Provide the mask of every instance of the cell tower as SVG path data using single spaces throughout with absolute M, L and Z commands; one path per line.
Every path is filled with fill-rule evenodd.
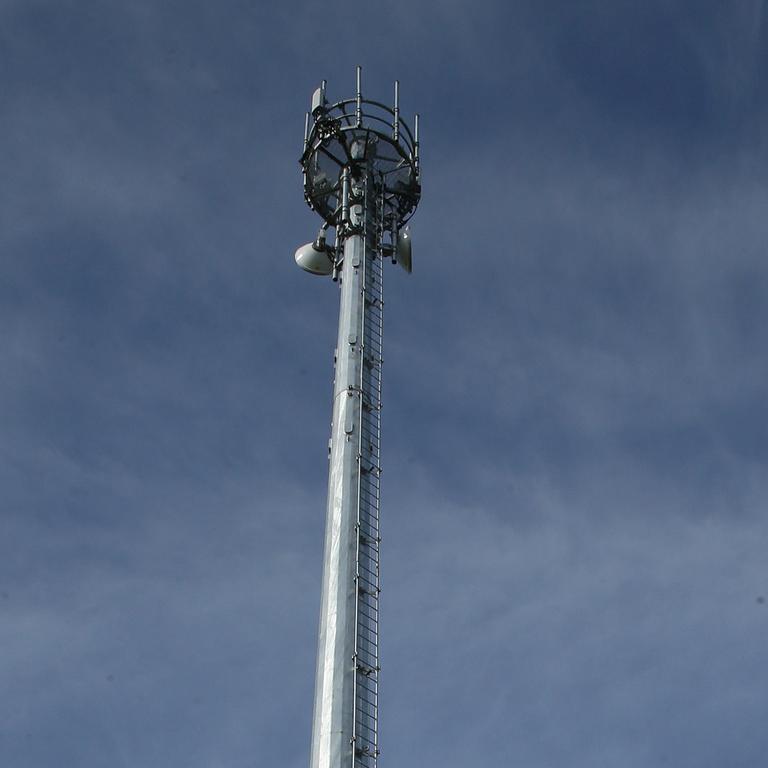
M 361 70 L 358 66 L 356 97 L 331 104 L 326 99 L 326 81 L 315 91 L 305 125 L 304 149 L 300 162 L 303 169 L 305 200 L 325 220 L 315 241 L 297 249 L 295 259 L 300 267 L 314 274 L 329 276 L 340 285 L 340 309 L 333 395 L 333 416 L 329 453 L 329 479 L 310 768 L 376 768 L 379 751 L 378 723 L 379 553 L 381 388 L 384 260 L 391 260 L 411 272 L 411 240 L 406 224 L 420 199 L 418 114 L 412 132 L 400 116 L 398 81 L 394 86 L 393 107 L 362 97 Z M 335 229 L 334 245 L 327 244 L 327 229 Z

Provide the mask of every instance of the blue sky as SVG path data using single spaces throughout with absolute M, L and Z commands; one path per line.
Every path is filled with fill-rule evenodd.
M 318 220 L 304 205 L 297 161 L 310 92 L 327 77 L 330 97 L 348 97 L 361 63 L 366 95 L 387 101 L 399 77 L 404 114 L 422 113 L 424 198 L 413 221 L 415 273 L 387 272 L 384 389 L 382 767 L 523 766 L 527 768 L 760 768 L 766 761 L 768 590 L 767 293 L 768 27 L 763 2 L 434 2 L 373 4 L 313 3 L 1 0 L 0 255 L 0 763 L 11 768 L 245 768 L 306 766 L 308 760 L 337 290 L 295 268 L 292 251 L 315 234 Z

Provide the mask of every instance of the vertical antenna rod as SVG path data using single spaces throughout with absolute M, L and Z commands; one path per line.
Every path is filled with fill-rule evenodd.
M 362 105 L 361 82 L 361 75 L 362 67 L 358 65 L 356 69 L 356 123 L 359 128 L 362 124 Z
M 414 147 L 413 152 L 415 165 L 417 174 L 419 173 L 419 115 L 418 112 L 415 116 L 414 125 Z
M 394 107 L 393 111 L 394 115 L 393 126 L 393 138 L 395 142 L 399 142 L 399 81 L 395 79 L 394 86 Z

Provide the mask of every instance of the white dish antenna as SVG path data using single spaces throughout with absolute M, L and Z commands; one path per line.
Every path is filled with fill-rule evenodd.
M 409 226 L 404 228 L 399 231 L 395 250 L 397 263 L 409 274 L 412 272 L 412 240 Z
M 304 270 L 312 274 L 324 276 L 330 275 L 333 271 L 334 266 L 333 253 L 333 249 L 326 245 L 325 233 L 322 229 L 316 240 L 306 244 L 297 249 L 295 253 L 295 260 L 298 266 Z

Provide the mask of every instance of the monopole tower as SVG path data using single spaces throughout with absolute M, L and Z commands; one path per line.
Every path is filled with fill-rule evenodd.
M 325 80 L 313 95 L 311 109 L 306 116 L 302 163 L 305 200 L 324 220 L 316 239 L 296 251 L 296 263 L 308 272 L 329 277 L 340 286 L 340 307 L 333 393 L 333 416 L 329 449 L 329 478 L 310 768 L 376 768 L 379 751 L 378 723 L 379 641 L 379 554 L 381 390 L 384 262 L 394 262 L 411 272 L 411 240 L 406 224 L 420 200 L 418 114 L 412 132 L 400 115 L 398 82 L 394 86 L 394 100 L 391 106 L 361 96 L 361 71 L 358 66 L 355 98 L 328 103 Z M 334 230 L 334 244 L 329 244 L 328 229 Z

